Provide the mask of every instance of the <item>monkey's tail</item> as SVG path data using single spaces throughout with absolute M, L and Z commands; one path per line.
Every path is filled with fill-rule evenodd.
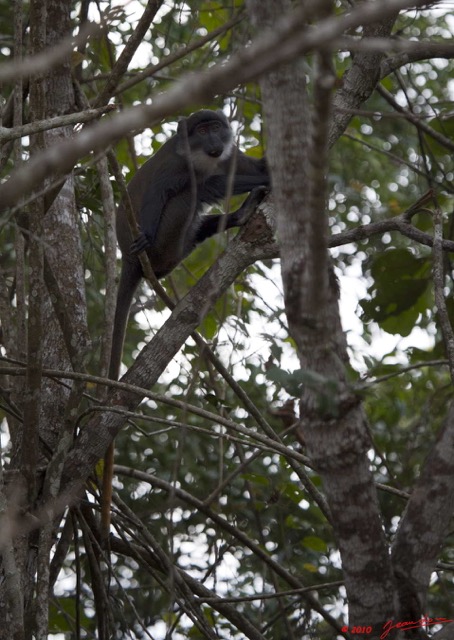
M 112 380 L 118 380 L 119 376 L 125 336 L 130 309 L 133 298 L 142 274 L 139 261 L 129 262 L 123 258 L 117 297 L 108 377 Z M 114 456 L 115 445 L 112 441 L 105 455 L 104 462 L 101 498 L 101 542 L 107 545 L 110 533 Z
M 120 371 L 121 361 L 126 330 L 131 304 L 136 290 L 142 276 L 141 266 L 139 261 L 130 262 L 124 259 L 122 265 L 117 297 L 112 340 L 111 354 L 110 359 L 108 377 L 113 380 L 118 380 Z

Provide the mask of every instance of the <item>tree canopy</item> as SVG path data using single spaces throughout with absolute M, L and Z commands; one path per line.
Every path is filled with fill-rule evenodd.
M 1 639 L 218 638 L 228 639 L 449 638 L 453 631 L 454 407 L 453 267 L 454 237 L 454 23 L 451 2 L 317 0 L 197 0 L 178 1 L 0 0 L 0 108 L 0 403 L 2 462 L 0 469 Z M 231 122 L 236 142 L 249 156 L 267 156 L 273 188 L 242 230 L 220 234 L 202 244 L 163 282 L 144 280 L 133 305 L 124 348 L 121 381 L 107 381 L 119 257 L 115 235 L 115 210 L 133 173 L 175 132 L 179 117 L 201 108 L 222 109 Z M 101 539 L 99 518 L 103 455 L 115 438 L 115 474 L 110 539 Z M 242 200 L 234 196 L 217 209 L 233 210 Z

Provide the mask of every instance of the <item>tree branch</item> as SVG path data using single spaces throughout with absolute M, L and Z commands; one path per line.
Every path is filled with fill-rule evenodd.
M 115 105 L 107 105 L 102 107 L 94 109 L 88 109 L 81 112 L 50 118 L 40 121 L 34 121 L 27 124 L 12 128 L 0 127 L 0 144 L 15 139 L 52 129 L 80 123 L 86 123 L 98 118 L 102 115 L 115 109 Z
M 448 531 L 454 508 L 454 403 L 451 404 L 447 417 L 435 444 L 425 461 L 421 474 L 412 492 L 392 546 L 392 561 L 397 583 L 400 602 L 399 619 L 404 620 L 418 619 L 425 610 L 427 589 L 432 571 L 434 570 L 446 535 Z
M 161 5 L 163 0 L 148 0 L 147 5 L 140 19 L 127 43 L 115 64 L 103 89 L 95 101 L 94 107 L 98 107 L 104 105 L 111 97 L 120 80 L 126 72 L 130 62 L 138 47 L 141 43 L 150 25 Z
M 169 318 L 139 355 L 135 362 L 122 379 L 123 382 L 147 388 L 153 385 L 167 365 L 191 333 L 201 322 L 215 301 L 245 268 L 256 260 L 275 255 L 276 247 L 269 230 L 261 220 L 262 214 L 258 214 L 243 228 L 212 267 L 177 305 Z M 86 480 L 94 467 L 125 422 L 125 416 L 107 413 L 92 418 L 80 433 L 73 448 L 68 457 L 65 469 L 64 489 L 65 493 L 77 491 L 78 487 Z M 116 389 L 109 394 L 107 404 L 133 410 L 137 407 L 143 396 L 121 389 Z
M 204 514 L 223 530 L 247 548 L 251 550 L 254 555 L 261 560 L 278 576 L 284 580 L 295 589 L 305 588 L 302 582 L 285 569 L 280 563 L 275 561 L 261 546 L 250 539 L 247 535 L 209 507 L 205 503 L 186 491 L 158 477 L 148 473 L 134 470 L 124 466 L 115 465 L 115 472 L 139 479 L 172 494 L 200 512 Z M 302 598 L 330 624 L 339 634 L 344 635 L 341 631 L 340 626 L 334 618 L 326 612 L 312 593 L 303 591 Z

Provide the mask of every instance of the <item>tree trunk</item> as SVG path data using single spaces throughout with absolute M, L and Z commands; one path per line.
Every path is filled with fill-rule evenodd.
M 268 154 L 277 214 L 277 229 L 281 251 L 281 264 L 286 310 L 291 334 L 294 338 L 301 367 L 306 377 L 300 404 L 300 419 L 308 453 L 323 482 L 341 555 L 349 606 L 350 626 L 372 626 L 376 633 L 393 614 L 393 580 L 387 545 L 384 536 L 376 492 L 367 456 L 370 443 L 364 414 L 359 401 L 349 389 L 345 365 L 347 360 L 346 345 L 340 322 L 335 278 L 331 272 L 327 248 L 328 230 L 325 202 L 328 140 L 332 80 L 327 56 L 321 56 L 312 93 L 312 104 L 308 99 L 305 68 L 301 60 L 287 65 L 263 77 L 261 85 L 268 139 Z M 263 31 L 291 9 L 291 2 L 285 0 L 273 1 L 250 0 L 248 4 L 254 25 Z M 329 7 L 329 3 L 320 3 L 319 15 L 323 15 Z

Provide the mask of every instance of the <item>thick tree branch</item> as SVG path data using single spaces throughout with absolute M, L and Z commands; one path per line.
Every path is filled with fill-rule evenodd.
M 446 49 L 444 44 L 432 43 L 428 46 L 429 43 L 421 43 L 421 47 L 416 47 L 412 50 L 411 48 L 393 56 L 391 56 L 382 62 L 380 72 L 380 78 L 382 79 L 404 66 L 412 63 L 437 57 L 450 59 L 454 57 L 454 52 Z M 448 49 L 454 45 L 447 45 Z M 437 53 L 437 48 L 439 49 Z
M 375 89 L 378 81 L 380 65 L 383 55 L 374 51 L 370 52 L 359 51 L 354 55 L 352 65 L 344 74 L 341 86 L 335 94 L 333 102 L 333 118 L 331 122 L 330 141 L 331 147 L 344 131 L 351 118 L 351 111 L 361 106 L 370 96 Z M 363 40 L 371 38 L 381 38 L 389 36 L 392 30 L 397 14 L 391 13 L 390 17 L 384 20 L 367 25 L 364 29 Z
M 400 619 L 405 620 L 418 619 L 422 613 L 426 612 L 426 595 L 431 574 L 434 570 L 451 521 L 454 508 L 454 403 L 451 404 L 447 417 L 435 444 L 425 462 L 419 478 L 412 492 L 392 547 L 392 561 L 397 582 L 400 604 Z
M 209 271 L 204 275 L 183 300 L 178 303 L 170 317 L 139 355 L 121 381 L 147 388 L 154 384 L 164 369 L 191 333 L 200 323 L 215 301 L 245 268 L 256 260 L 275 255 L 276 247 L 268 229 L 261 221 L 261 213 L 252 219 L 239 233 Z M 125 416 L 106 412 L 103 416 L 92 418 L 82 431 L 69 455 L 65 469 L 64 489 L 65 494 L 75 492 L 88 477 L 94 467 L 125 422 Z M 107 403 L 134 411 L 142 399 L 138 394 L 118 389 L 109 394 Z
M 381 65 L 382 73 L 389 64 L 388 74 L 394 65 L 400 61 L 399 67 L 412 61 L 438 57 L 450 59 L 454 56 L 454 44 L 451 42 L 439 42 L 406 40 L 401 38 L 372 36 L 367 37 L 357 38 L 346 36 L 337 39 L 328 44 L 326 50 L 345 50 L 353 52 L 358 52 L 374 54 L 382 54 L 399 53 L 400 55 L 384 60 Z

